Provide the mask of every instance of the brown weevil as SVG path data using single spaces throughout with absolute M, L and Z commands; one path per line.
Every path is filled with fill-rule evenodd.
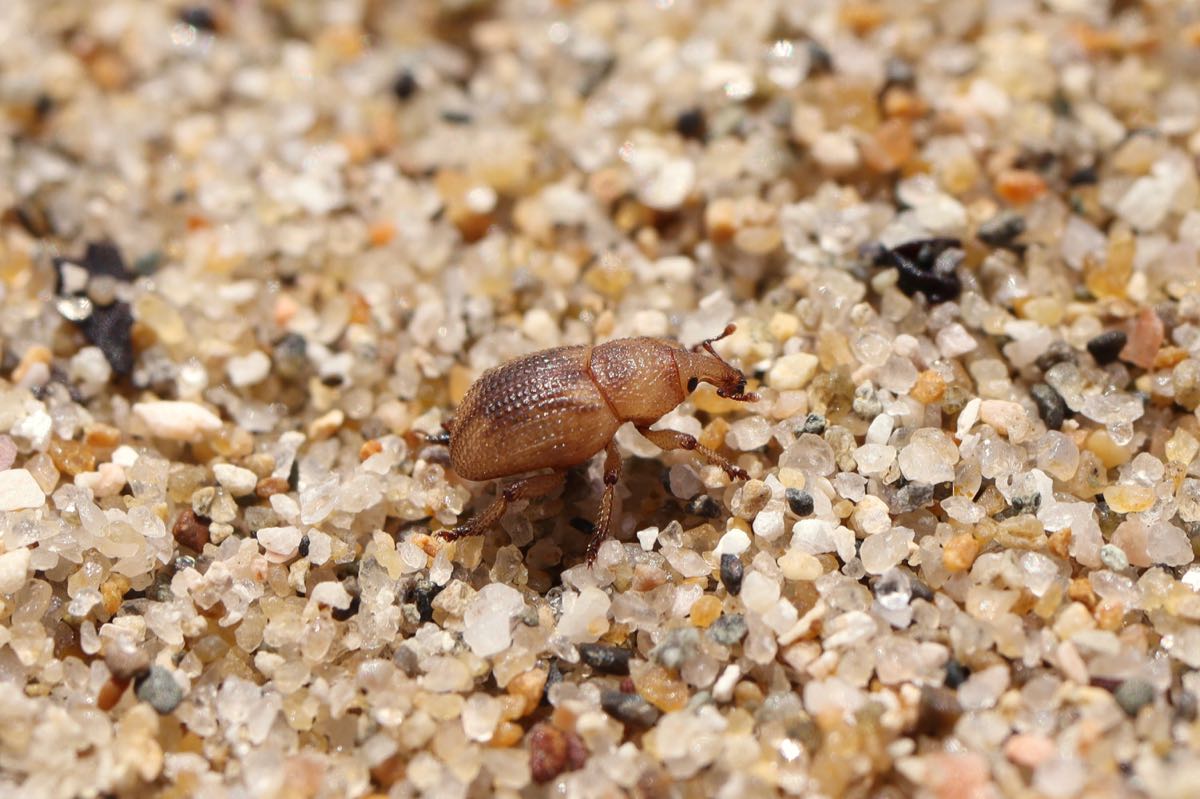
M 563 346 L 529 354 L 487 371 L 468 389 L 454 418 L 446 423 L 451 466 L 460 477 L 476 482 L 537 472 L 506 486 L 487 509 L 467 523 L 439 534 L 448 540 L 484 533 L 499 521 L 511 502 L 548 495 L 563 482 L 566 470 L 583 463 L 604 449 L 604 488 L 594 533 L 587 547 L 588 562 L 593 561 L 600 545 L 609 534 L 615 487 L 621 473 L 621 460 L 614 436 L 621 424 L 632 421 L 639 433 L 661 448 L 694 450 L 735 478 L 747 479 L 746 472 L 685 433 L 667 429 L 651 431 L 650 426 L 681 403 L 702 381 L 714 385 L 719 396 L 740 401 L 757 401 L 757 395 L 745 392 L 745 376 L 716 353 L 712 344 L 735 331 L 732 323 L 718 336 L 688 349 L 674 341 L 645 337 L 619 339 L 593 346 Z

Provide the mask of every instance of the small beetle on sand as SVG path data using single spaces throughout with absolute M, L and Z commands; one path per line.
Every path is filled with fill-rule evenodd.
M 682 402 L 702 381 L 715 385 L 720 396 L 739 401 L 757 401 L 757 395 L 745 392 L 745 376 L 717 354 L 711 345 L 735 331 L 732 323 L 719 335 L 688 350 L 677 342 L 645 337 L 618 339 L 594 346 L 564 346 L 533 353 L 487 371 L 470 387 L 453 419 L 446 423 L 451 465 L 459 476 L 474 482 L 551 469 L 523 478 L 506 487 L 485 511 L 463 525 L 440 533 L 447 541 L 484 533 L 498 522 L 511 502 L 548 495 L 563 482 L 566 469 L 580 464 L 605 449 L 604 488 L 595 530 L 587 548 L 588 562 L 593 561 L 601 543 L 609 536 L 613 500 L 622 465 L 614 434 L 625 421 L 633 422 L 638 432 L 662 449 L 693 449 L 734 478 L 747 479 L 746 472 L 684 432 L 650 429 L 651 425 Z

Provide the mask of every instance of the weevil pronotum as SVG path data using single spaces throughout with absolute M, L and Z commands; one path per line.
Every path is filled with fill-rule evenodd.
M 477 481 L 535 473 L 506 486 L 487 509 L 467 523 L 441 533 L 448 540 L 484 533 L 500 520 L 510 503 L 549 494 L 562 483 L 567 469 L 579 465 L 604 449 L 604 488 L 594 533 L 586 549 L 590 563 L 610 531 L 614 496 L 622 465 L 614 434 L 624 422 L 633 422 L 638 432 L 662 449 L 693 449 L 734 478 L 747 479 L 745 471 L 683 432 L 650 429 L 651 425 L 682 402 L 702 381 L 716 386 L 718 395 L 738 401 L 757 401 L 757 395 L 745 392 L 745 376 L 716 353 L 712 344 L 735 331 L 732 323 L 717 337 L 703 341 L 690 350 L 673 341 L 644 337 L 620 339 L 593 346 L 565 346 L 532 353 L 485 372 L 469 389 L 452 420 L 446 423 L 451 465 L 460 478 Z

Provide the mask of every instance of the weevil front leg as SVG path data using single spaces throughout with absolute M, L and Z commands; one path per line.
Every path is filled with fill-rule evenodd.
M 483 534 L 500 521 L 510 504 L 525 499 L 532 499 L 549 494 L 562 484 L 565 477 L 564 472 L 551 472 L 553 473 L 534 475 L 517 481 L 504 488 L 499 495 L 485 511 L 464 524 L 449 530 L 440 531 L 439 536 L 445 540 L 451 541 L 466 537 Z
M 612 515 L 612 508 L 615 496 L 615 489 L 622 473 L 622 462 L 616 442 L 614 438 L 607 444 L 604 466 L 604 488 L 594 532 L 587 546 L 586 557 L 589 567 L 594 563 L 600 546 L 609 537 Z
M 695 451 L 702 455 L 708 462 L 721 468 L 732 478 L 743 479 L 748 479 L 748 473 L 714 451 L 700 444 L 694 436 L 670 429 L 652 430 L 648 427 L 637 427 L 638 432 L 662 450 L 681 449 Z

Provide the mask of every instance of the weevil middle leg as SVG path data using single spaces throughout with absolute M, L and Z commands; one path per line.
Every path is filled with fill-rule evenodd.
M 517 481 L 504 488 L 486 510 L 466 523 L 449 530 L 440 531 L 439 535 L 445 540 L 451 541 L 466 537 L 483 534 L 500 521 L 510 504 L 523 499 L 531 499 L 547 495 L 561 485 L 565 478 L 565 472 L 557 471 L 552 473 L 534 475 Z
M 652 430 L 647 427 L 637 427 L 638 432 L 657 446 L 664 450 L 681 449 L 695 451 L 702 455 L 708 462 L 721 468 L 732 478 L 743 479 L 748 479 L 749 475 L 745 471 L 714 451 L 700 444 L 694 436 L 670 429 Z

